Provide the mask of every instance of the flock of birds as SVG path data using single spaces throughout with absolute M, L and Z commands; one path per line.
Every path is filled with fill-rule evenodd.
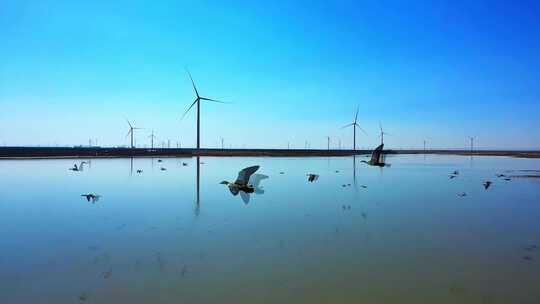
M 257 165 L 245 168 L 239 171 L 237 178 L 234 182 L 224 181 L 220 182 L 220 184 L 226 185 L 231 193 L 235 196 L 239 194 L 246 205 L 249 202 L 250 198 L 249 194 L 253 193 L 260 194 L 264 193 L 264 191 L 260 185 L 261 181 L 268 178 L 268 176 L 263 174 L 254 174 L 261 167 Z M 384 162 L 384 157 L 383 150 L 384 144 L 382 144 L 373 150 L 370 161 L 360 161 L 372 166 L 384 167 L 389 165 Z M 95 203 L 100 200 L 101 195 L 93 193 L 80 194 L 89 202 Z M 80 172 L 84 170 L 84 165 L 90 162 L 82 161 L 79 165 L 75 164 L 68 170 Z M 308 182 L 314 182 L 318 180 L 319 174 L 309 173 L 307 177 Z M 142 174 L 143 170 L 139 169 L 135 171 L 138 174 Z M 166 167 L 160 167 L 160 171 L 166 171 Z M 182 166 L 187 166 L 187 162 L 182 162 Z M 163 163 L 162 159 L 158 159 L 158 163 Z M 284 174 L 284 172 L 280 172 L 280 174 Z M 200 164 L 204 164 L 202 161 Z M 367 186 L 361 186 L 365 188 Z

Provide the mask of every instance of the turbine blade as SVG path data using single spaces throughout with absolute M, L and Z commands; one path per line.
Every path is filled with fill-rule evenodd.
M 367 132 L 358 125 L 356 126 L 366 135 L 368 135 Z
M 187 72 L 192 83 L 192 85 L 196 94 L 197 97 L 199 97 L 199 95 L 194 82 L 192 77 L 188 69 L 186 67 L 186 72 Z
M 130 134 L 132 131 L 131 127 L 130 129 L 126 135 L 125 138 L 127 138 Z
M 341 129 L 345 129 L 343 128 L 349 127 L 355 125 L 355 123 L 351 123 L 349 124 L 348 124 L 340 128 Z
M 201 100 L 211 101 L 219 103 L 224 103 L 226 104 L 230 102 L 226 102 L 212 99 L 203 97 L 200 97 Z
M 357 109 L 354 122 L 356 123 L 357 121 L 358 111 L 359 113 L 359 108 L 357 105 Z
M 132 126 L 128 119 L 127 118 L 125 119 L 128 124 L 130 127 L 131 129 L 132 127 Z
M 199 98 L 195 99 L 195 100 L 185 112 L 182 116 L 181 120 L 182 119 L 183 119 L 189 111 L 199 100 Z

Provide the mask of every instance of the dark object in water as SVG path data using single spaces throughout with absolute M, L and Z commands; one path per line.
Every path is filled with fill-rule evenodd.
M 284 174 L 284 172 L 279 172 L 279 174 Z
M 536 245 L 528 245 L 530 246 L 526 246 L 524 249 L 527 251 L 534 251 L 538 249 L 539 247 Z
M 367 188 L 367 186 L 365 185 L 361 185 L 362 188 Z
M 452 179 L 458 176 L 454 175 L 450 175 L 449 178 Z
M 335 170 L 335 173 L 339 173 L 339 170 Z
M 523 256 L 522 259 L 528 261 L 532 261 L 533 259 L 533 257 L 531 256 L 526 255 L 528 256 Z
M 496 177 L 501 178 L 502 177 L 506 177 L 506 175 L 502 174 L 496 174 Z
M 467 194 L 464 192 L 460 193 L 457 195 L 460 197 L 465 197 Z
M 483 184 L 483 185 L 486 190 L 491 186 L 492 182 L 490 181 L 485 181 Z
M 307 174 L 308 178 L 308 182 L 312 182 L 316 181 L 319 177 L 319 175 L 310 173 L 311 174 Z
M 166 171 L 167 169 L 163 167 L 161 167 L 160 170 L 162 171 Z
M 183 161 L 182 166 L 187 166 L 188 164 L 184 162 Z
M 452 174 L 453 175 L 459 175 L 459 171 L 455 170 Z
M 361 212 L 361 215 L 363 219 L 367 219 L 367 214 L 363 212 L 362 214 Z
M 510 178 L 504 178 L 505 181 L 510 181 L 512 179 Z
M 160 159 L 158 159 L 158 162 L 161 163 L 163 161 Z
M 81 196 L 86 198 L 89 203 L 91 201 L 93 203 L 97 202 L 100 199 L 101 195 L 98 195 L 90 193 L 88 194 L 81 194 Z
M 112 273 L 112 268 L 109 268 L 108 270 L 102 273 L 104 279 L 109 279 L 107 278 L 111 277 Z
M 139 174 L 141 174 L 143 171 L 144 170 L 138 169 L 136 172 Z
M 185 277 L 185 276 L 187 273 L 187 267 L 188 266 L 184 265 L 181 270 L 181 276 L 184 277 Z
M 88 295 L 87 294 L 83 292 L 83 294 L 82 292 L 79 296 L 79 300 L 82 301 L 86 301 L 88 299 Z

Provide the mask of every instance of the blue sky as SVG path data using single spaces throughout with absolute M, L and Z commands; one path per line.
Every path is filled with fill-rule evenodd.
M 207 102 L 202 104 L 202 146 L 215 147 L 223 136 L 226 146 L 267 148 L 302 147 L 307 139 L 313 148 L 326 147 L 325 136 L 330 135 L 335 146 L 340 138 L 344 147 L 352 145 L 352 130 L 339 128 L 352 121 L 356 107 L 360 108 L 359 121 L 368 134 L 358 133 L 358 147 L 371 147 L 377 144 L 379 120 L 391 135 L 384 139 L 389 148 L 421 147 L 424 138 L 430 147 L 459 148 L 467 146 L 469 134 L 476 136 L 479 148 L 529 149 L 540 148 L 540 134 L 537 130 L 540 110 L 540 6 L 534 2 L 486 1 L 365 1 L 254 1 L 250 2 L 222 1 L 153 2 L 111 1 L 7 1 L 0 5 L 0 143 L 11 145 L 64 145 L 87 144 L 89 137 L 98 139 L 99 145 L 127 145 L 125 116 L 144 129 L 136 134 L 137 145 L 149 145 L 148 135 L 153 128 L 160 140 L 181 141 L 183 146 L 195 146 L 195 110 L 182 120 L 181 116 L 195 97 L 184 68 L 189 67 L 202 96 L 233 102 L 227 105 Z

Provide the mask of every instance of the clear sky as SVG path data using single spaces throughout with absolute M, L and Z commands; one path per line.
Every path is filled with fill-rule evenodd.
M 233 102 L 229 104 L 202 103 L 202 146 L 215 147 L 223 136 L 226 146 L 241 147 L 284 148 L 289 140 L 293 148 L 303 148 L 307 139 L 315 149 L 326 147 L 325 136 L 330 135 L 335 146 L 340 138 L 344 147 L 352 145 L 352 129 L 339 129 L 352 121 L 357 105 L 360 109 L 359 122 L 369 135 L 358 133 L 358 147 L 372 147 L 378 143 L 378 122 L 393 136 L 384 137 L 388 148 L 421 147 L 425 138 L 430 148 L 466 148 L 469 135 L 476 136 L 479 148 L 540 149 L 540 5 L 535 1 L 346 1 L 186 1 L 79 1 L 38 1 L 4 0 L 0 5 L 0 143 L 11 145 L 66 145 L 87 144 L 89 137 L 98 139 L 99 145 L 127 145 L 125 118 L 146 129 L 136 133 L 137 146 L 150 145 L 148 136 L 153 128 L 160 140 L 181 141 L 183 146 L 195 146 L 195 110 L 179 120 L 195 97 L 184 67 L 190 69 L 202 96 Z

